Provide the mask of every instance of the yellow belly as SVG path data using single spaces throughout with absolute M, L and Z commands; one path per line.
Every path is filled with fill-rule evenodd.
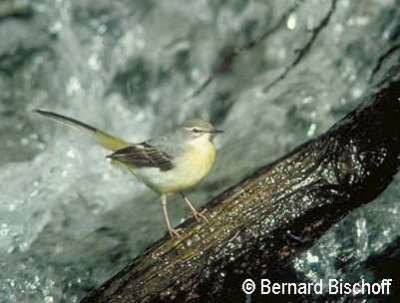
M 202 145 L 189 147 L 183 154 L 174 160 L 174 168 L 167 171 L 161 171 L 157 168 L 148 168 L 136 170 L 134 174 L 155 191 L 164 194 L 176 193 L 190 189 L 196 185 L 208 175 L 216 159 L 216 150 L 214 146 L 211 142 L 207 144 L 200 144 Z
M 172 186 L 172 188 L 167 192 L 177 192 L 189 189 L 196 185 L 201 181 L 208 175 L 212 168 L 214 164 L 216 157 L 216 151 L 214 145 L 210 143 L 208 147 L 197 148 L 193 147 L 179 159 L 176 163 L 179 163 L 175 169 L 173 169 L 173 173 L 176 177 L 176 186 Z

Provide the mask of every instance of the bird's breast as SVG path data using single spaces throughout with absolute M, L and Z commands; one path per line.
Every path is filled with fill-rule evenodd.
M 190 145 L 179 155 L 173 160 L 173 169 L 166 171 L 162 171 L 157 168 L 145 168 L 137 170 L 137 176 L 143 180 L 146 184 L 154 190 L 161 193 L 175 193 L 187 190 L 193 187 L 206 177 L 212 168 L 216 158 L 216 150 L 214 146 L 210 141 L 205 144 L 202 144 L 196 144 Z
M 194 145 L 189 147 L 187 151 L 182 154 L 181 157 L 177 158 L 175 162 L 177 166 L 177 170 L 181 170 L 182 174 L 186 177 L 192 180 L 197 180 L 197 183 L 206 176 L 207 176 L 214 164 L 216 156 L 216 151 L 214 145 L 211 143 L 199 146 Z

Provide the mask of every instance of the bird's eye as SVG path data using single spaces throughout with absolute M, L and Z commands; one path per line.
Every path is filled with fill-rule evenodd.
M 195 133 L 199 133 L 201 131 L 199 129 L 195 128 L 194 128 L 191 130 Z

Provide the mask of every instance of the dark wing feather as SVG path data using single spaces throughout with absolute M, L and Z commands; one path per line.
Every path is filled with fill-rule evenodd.
M 167 153 L 162 151 L 146 142 L 128 146 L 121 149 L 117 150 L 112 154 L 107 157 L 125 164 L 132 165 L 139 168 L 142 167 L 154 167 L 158 168 L 163 171 L 169 170 L 173 168 L 172 157 Z

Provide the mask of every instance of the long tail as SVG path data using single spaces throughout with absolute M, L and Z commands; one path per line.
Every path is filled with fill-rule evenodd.
M 88 134 L 97 142 L 105 148 L 114 151 L 129 145 L 127 142 L 119 138 L 113 136 L 91 126 L 79 121 L 72 118 L 68 117 L 52 112 L 39 109 L 34 110 L 40 114 L 47 117 L 54 119 L 72 127 L 76 128 L 81 131 Z

